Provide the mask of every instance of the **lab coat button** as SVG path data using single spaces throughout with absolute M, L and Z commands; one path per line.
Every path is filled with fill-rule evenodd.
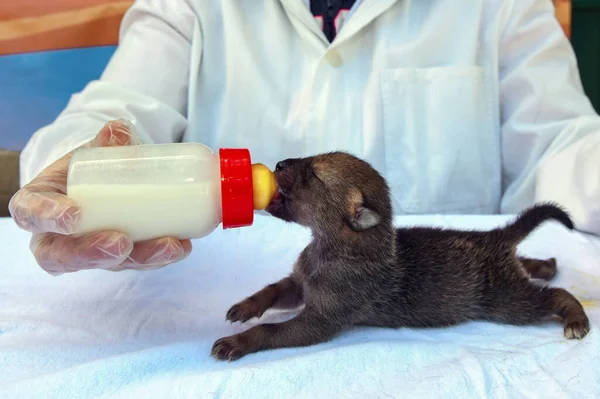
M 329 50 L 326 54 L 326 58 L 330 65 L 335 68 L 339 68 L 342 64 L 342 60 L 340 55 L 337 51 L 333 50 Z

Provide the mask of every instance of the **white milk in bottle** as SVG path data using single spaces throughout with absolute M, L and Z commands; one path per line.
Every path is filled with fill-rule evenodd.
M 225 229 L 252 225 L 255 207 L 253 199 L 262 190 L 263 196 L 274 195 L 275 186 L 273 174 L 262 166 L 261 178 L 269 184 L 261 184 L 256 177 L 253 181 L 253 170 L 261 164 L 252 165 L 248 149 L 220 149 L 218 155 L 205 145 L 194 143 L 177 143 L 117 147 L 83 148 L 75 151 L 70 162 L 67 181 L 67 193 L 81 208 L 80 221 L 77 233 L 115 230 L 128 234 L 135 242 L 169 236 L 181 239 L 201 238 L 211 233 L 222 223 Z M 266 193 L 262 187 L 269 187 Z

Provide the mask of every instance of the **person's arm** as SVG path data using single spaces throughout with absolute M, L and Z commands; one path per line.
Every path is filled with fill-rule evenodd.
M 27 184 L 45 168 L 64 155 L 94 138 L 108 121 L 118 119 L 131 120 L 143 142 L 171 142 L 180 140 L 187 125 L 186 114 L 192 36 L 196 25 L 197 19 L 187 0 L 168 1 L 160 0 L 137 0 L 124 16 L 121 27 L 119 46 L 99 80 L 91 82 L 79 93 L 73 96 L 64 110 L 53 123 L 36 131 L 21 154 L 20 176 L 21 186 Z
M 505 2 L 509 10 L 500 46 L 500 80 L 504 195 L 501 206 L 501 213 L 515 213 L 535 202 L 554 201 L 566 208 L 573 217 L 578 229 L 600 235 L 600 118 L 583 92 L 574 51 L 555 17 L 552 2 L 548 0 L 513 0 Z

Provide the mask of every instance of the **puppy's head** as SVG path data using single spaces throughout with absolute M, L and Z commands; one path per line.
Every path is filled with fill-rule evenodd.
M 277 194 L 266 209 L 270 214 L 283 220 L 300 224 L 310 228 L 315 232 L 328 234 L 343 232 L 364 232 L 380 226 L 388 227 L 391 223 L 392 211 L 388 185 L 380 174 L 365 161 L 344 152 L 332 152 L 311 157 L 289 159 L 279 162 L 274 170 L 279 189 Z

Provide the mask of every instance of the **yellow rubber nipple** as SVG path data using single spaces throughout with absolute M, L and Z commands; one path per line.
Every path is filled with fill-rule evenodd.
M 262 210 L 266 208 L 274 196 L 277 190 L 277 186 L 274 173 L 262 164 L 258 163 L 252 165 L 253 193 L 253 204 L 255 210 Z

